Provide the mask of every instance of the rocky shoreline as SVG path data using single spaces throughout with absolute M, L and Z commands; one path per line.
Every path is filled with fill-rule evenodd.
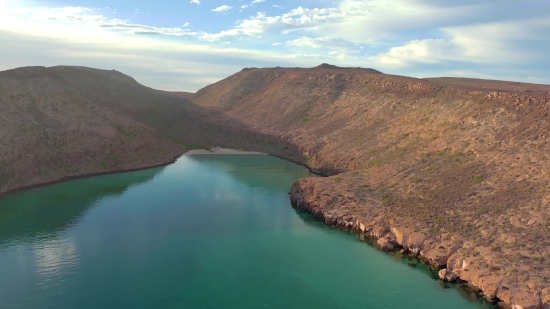
M 314 218 L 321 220 L 324 224 L 360 234 L 371 239 L 381 250 L 390 251 L 400 251 L 416 257 L 430 265 L 433 269 L 437 270 L 440 280 L 451 282 L 460 282 L 465 284 L 479 296 L 503 308 L 518 309 L 550 309 L 550 289 L 546 288 L 538 291 L 528 283 L 524 286 L 518 286 L 514 279 L 498 272 L 503 269 L 488 269 L 485 261 L 482 257 L 471 256 L 466 253 L 466 248 L 455 242 L 452 236 L 443 234 L 437 239 L 427 238 L 425 234 L 414 230 L 410 228 L 392 224 L 384 224 L 378 219 L 367 221 L 359 219 L 360 216 L 348 215 L 335 215 L 324 210 L 321 203 L 306 201 L 307 191 L 298 180 L 291 188 L 290 195 L 292 206 L 296 209 L 310 213 Z

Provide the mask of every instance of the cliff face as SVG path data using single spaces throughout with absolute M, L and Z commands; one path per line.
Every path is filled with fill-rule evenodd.
M 548 249 L 550 205 L 549 176 L 550 86 L 463 79 L 436 79 L 424 80 L 386 75 L 368 70 L 320 67 L 311 69 L 247 69 L 199 91 L 192 99 L 195 104 L 215 109 L 255 131 L 274 136 L 303 156 L 303 163 L 332 177 L 299 180 L 292 189 L 292 201 L 329 223 L 359 230 L 359 222 L 365 226 L 365 232 L 375 236 L 375 228 L 386 232 L 379 236 L 397 245 L 408 247 L 398 240 L 396 234 L 400 229 L 420 233 L 419 252 L 430 251 L 441 243 L 446 253 L 439 259 L 441 267 L 449 267 L 463 278 L 483 289 L 487 297 L 527 308 L 538 308 L 542 303 L 549 304 L 550 253 Z M 467 268 L 450 266 L 447 261 L 452 254 L 457 262 L 457 254 Z
M 134 169 L 168 163 L 183 152 L 182 148 L 166 139 L 156 130 L 146 123 L 154 121 L 156 105 L 165 101 L 170 104 L 171 97 L 142 86 L 129 77 L 117 72 L 74 67 L 29 67 L 0 72 L 0 194 L 15 189 L 59 180 L 66 177 Z

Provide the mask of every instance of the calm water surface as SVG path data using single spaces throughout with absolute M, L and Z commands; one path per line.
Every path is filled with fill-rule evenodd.
M 468 300 L 456 287 L 444 288 L 421 269 L 409 267 L 406 261 L 381 252 L 357 240 L 354 236 L 322 226 L 306 214 L 291 209 L 287 192 L 295 179 L 309 175 L 303 167 L 270 156 L 248 155 L 197 155 L 183 157 L 168 167 L 78 180 L 19 193 L 0 200 L 0 308 L 295 308 L 422 308 L 447 309 L 490 308 L 476 301 Z

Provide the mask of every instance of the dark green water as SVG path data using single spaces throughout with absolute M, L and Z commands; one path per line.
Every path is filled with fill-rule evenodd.
M 467 300 L 457 288 L 444 288 L 421 269 L 409 267 L 406 261 L 381 252 L 357 240 L 354 236 L 322 226 L 306 214 L 296 212 L 289 204 L 288 190 L 295 180 L 309 173 L 302 167 L 270 156 L 198 155 L 183 157 L 168 167 L 78 180 L 19 193 L 0 200 L 0 308 L 299 308 L 421 308 L 448 309 L 489 308 L 477 301 Z

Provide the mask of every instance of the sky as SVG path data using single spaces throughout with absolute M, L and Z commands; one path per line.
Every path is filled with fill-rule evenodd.
M 134 77 L 140 83 L 158 89 L 178 91 L 194 91 L 237 72 L 246 67 L 310 67 L 325 63 L 341 66 L 373 68 L 386 73 L 420 77 L 449 76 L 483 78 L 550 84 L 550 0 L 327 0 L 137 0 L 133 1 L 111 0 L 62 0 L 52 1 L 0 0 L 0 71 L 25 66 L 77 65 L 119 71 Z

